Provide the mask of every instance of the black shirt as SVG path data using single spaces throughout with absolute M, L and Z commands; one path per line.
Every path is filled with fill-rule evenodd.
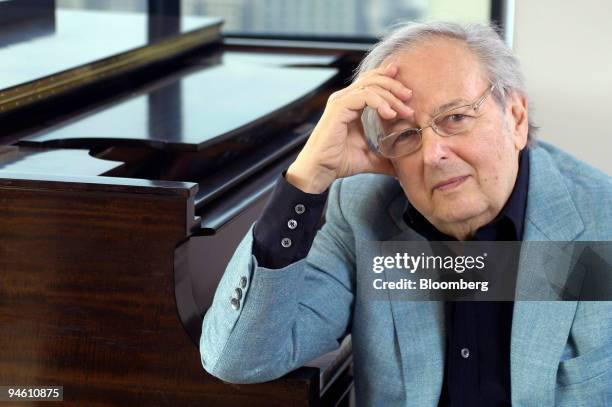
M 510 340 L 514 302 L 477 302 L 457 302 L 447 302 L 445 307 L 446 317 L 447 347 L 443 389 L 439 405 L 456 407 L 471 406 L 511 406 L 510 359 Z M 480 241 L 511 241 L 522 240 L 529 179 L 529 150 L 520 153 L 519 168 L 514 188 L 506 204 L 498 216 L 488 224 L 478 229 L 471 240 Z M 457 240 L 440 232 L 421 215 L 415 208 L 408 204 L 403 218 L 415 231 L 430 240 Z M 516 267 L 519 258 L 511 259 Z
M 512 320 L 513 302 L 466 302 L 446 302 L 447 350 L 443 389 L 439 406 L 510 406 L 510 336 Z M 281 176 L 254 230 L 253 252 L 260 266 L 275 269 L 284 267 L 305 257 L 310 249 L 327 199 L 327 192 L 320 194 L 306 194 L 290 184 Z M 529 178 L 529 150 L 524 150 L 519 157 L 519 169 L 515 186 L 504 208 L 493 221 L 477 230 L 472 240 L 489 241 L 507 241 L 522 240 Z M 435 229 L 412 205 L 408 204 L 403 217 L 410 227 L 429 240 L 455 240 Z

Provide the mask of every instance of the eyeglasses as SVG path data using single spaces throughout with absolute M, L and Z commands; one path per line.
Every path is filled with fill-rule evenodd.
M 438 114 L 433 118 L 429 125 L 421 128 L 409 128 L 400 130 L 379 138 L 377 149 L 384 156 L 388 158 L 396 158 L 410 154 L 420 149 L 422 142 L 422 133 L 426 128 L 431 127 L 435 133 L 442 137 L 448 137 L 467 133 L 471 131 L 476 120 L 479 116 L 477 114 L 480 108 L 494 89 L 495 85 L 491 85 L 476 101 L 470 104 L 456 107 Z

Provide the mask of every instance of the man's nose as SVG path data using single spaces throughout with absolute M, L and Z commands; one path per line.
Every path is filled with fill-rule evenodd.
M 424 164 L 430 166 L 437 166 L 439 165 L 448 158 L 448 147 L 447 145 L 448 139 L 439 135 L 438 135 L 430 126 L 422 131 L 421 138 L 422 136 L 422 145 L 421 149 Z

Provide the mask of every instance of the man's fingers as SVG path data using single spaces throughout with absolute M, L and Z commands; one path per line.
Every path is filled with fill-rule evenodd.
M 377 110 L 382 117 L 388 119 L 395 117 L 398 114 L 403 117 L 407 117 L 413 114 L 413 111 L 404 104 L 412 97 L 412 90 L 405 86 L 393 77 L 398 72 L 398 67 L 392 63 L 386 66 L 380 67 L 363 73 L 355 82 L 346 88 L 333 93 L 328 100 L 328 104 L 344 99 L 350 99 L 349 109 L 362 109 L 366 106 Z M 365 92 L 375 92 L 385 100 L 389 106 L 387 108 L 374 97 L 369 97 L 370 100 L 364 100 L 365 104 L 357 102 L 354 97 L 355 93 L 367 94 Z M 391 110 L 395 112 L 391 114 Z
M 397 112 L 391 108 L 390 103 L 382 96 L 372 89 L 365 87 L 353 89 L 350 93 L 345 93 L 335 98 L 334 103 L 334 110 L 339 111 L 346 109 L 356 112 L 362 111 L 365 107 L 369 107 L 377 111 L 382 118 L 389 120 L 397 116 Z
M 370 76 L 381 75 L 385 75 L 390 77 L 394 77 L 398 72 L 398 65 L 391 63 L 386 65 L 380 66 L 365 72 L 359 75 L 358 79 L 365 78 Z
M 381 93 L 371 87 L 365 87 L 359 90 L 356 96 L 359 97 L 365 98 L 365 104 L 359 103 L 358 105 L 360 110 L 368 106 L 372 108 L 376 109 L 380 117 L 387 120 L 391 120 L 397 116 L 399 112 L 392 107 L 391 102 L 384 97 Z
M 362 87 L 375 85 L 385 89 L 393 93 L 396 97 L 405 102 L 409 100 L 412 95 L 412 90 L 403 85 L 400 81 L 394 79 L 387 76 L 379 75 L 375 75 L 356 82 L 352 86 L 357 88 Z
M 386 74 L 392 77 L 396 77 L 394 76 L 399 72 L 399 68 L 397 65 L 393 64 L 390 64 L 386 66 L 385 69 Z
M 351 93 L 346 93 L 338 102 L 342 104 L 347 108 L 351 110 L 363 110 L 366 106 L 376 110 L 383 119 L 389 120 L 398 116 L 403 117 L 408 117 L 412 115 L 413 111 L 389 91 L 380 87 L 374 85 L 372 86 L 363 86 L 355 88 Z
M 368 107 L 377 111 L 378 115 L 384 120 L 391 120 L 397 118 L 407 118 L 412 116 L 415 112 L 405 104 L 412 97 L 412 91 L 394 78 L 398 72 L 398 67 L 392 63 L 388 65 L 371 70 L 362 74 L 353 84 L 330 95 L 327 104 L 326 111 L 339 113 L 343 123 L 348 123 L 358 118 L 364 108 Z
M 375 85 L 365 87 L 373 91 L 374 91 L 385 99 L 392 109 L 397 112 L 400 116 L 405 118 L 412 116 L 414 112 L 411 108 L 406 105 L 404 101 L 400 99 L 394 94 L 385 88 Z

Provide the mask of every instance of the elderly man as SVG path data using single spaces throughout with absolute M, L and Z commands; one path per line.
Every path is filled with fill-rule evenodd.
M 202 364 L 206 370 L 224 380 L 239 383 L 260 382 L 278 377 L 337 347 L 344 335 L 352 333 L 357 404 L 365 406 L 502 406 L 603 405 L 611 399 L 612 308 L 610 302 L 564 301 L 471 302 L 409 301 L 374 301 L 358 296 L 355 273 L 357 241 L 428 240 L 535 241 L 607 241 L 612 239 L 612 185 L 610 178 L 549 145 L 532 140 L 527 99 L 518 60 L 489 26 L 432 23 L 403 26 L 381 41 L 362 62 L 353 84 L 329 97 L 326 109 L 301 153 L 278 184 L 262 216 L 238 248 L 218 288 L 213 305 L 205 316 L 201 341 Z M 319 232 L 316 228 L 327 200 L 326 222 Z

